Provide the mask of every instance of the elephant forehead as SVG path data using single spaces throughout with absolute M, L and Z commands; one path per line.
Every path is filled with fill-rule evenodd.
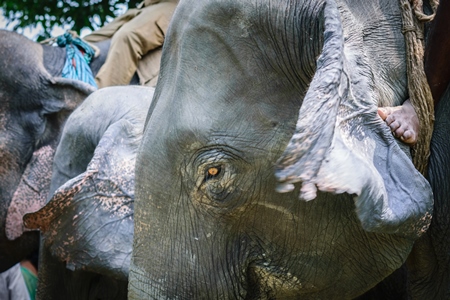
M 258 155 L 265 155 L 275 147 L 281 151 L 281 146 L 287 143 L 289 134 L 281 134 L 280 131 L 287 131 L 285 124 L 263 115 L 242 112 L 232 113 L 221 112 L 220 110 L 208 112 L 203 115 L 197 111 L 198 116 L 190 116 L 186 114 L 170 124 L 172 128 L 168 129 L 169 135 L 154 137 L 161 140 L 165 147 L 176 152 L 180 151 L 183 157 L 196 157 L 202 151 L 210 152 L 214 149 L 225 147 L 231 147 L 232 152 L 241 157 L 245 158 Z M 153 147 L 153 141 L 151 141 L 148 146 Z M 176 159 L 171 161 L 176 164 Z

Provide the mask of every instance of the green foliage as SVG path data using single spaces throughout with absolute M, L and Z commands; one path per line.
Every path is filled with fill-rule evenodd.
M 5 0 L 0 5 L 3 10 L 4 16 L 8 23 L 14 24 L 13 30 L 19 30 L 29 26 L 35 26 L 40 23 L 44 27 L 44 32 L 40 33 L 39 39 L 48 38 L 53 27 L 56 26 L 68 27 L 79 33 L 84 28 L 97 29 L 103 25 L 109 19 L 114 18 L 123 7 L 135 7 L 141 0 L 43 0 Z

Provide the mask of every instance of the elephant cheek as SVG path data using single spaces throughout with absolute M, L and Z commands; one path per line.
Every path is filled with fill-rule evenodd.
M 31 231 L 24 227 L 22 218 L 27 213 L 33 212 L 38 210 L 44 206 L 46 201 L 48 191 L 51 179 L 51 169 L 54 153 L 54 149 L 50 146 L 45 146 L 34 152 L 31 160 L 24 172 L 19 184 L 14 194 L 6 216 L 6 235 L 9 240 L 14 240 L 18 238 L 26 231 Z

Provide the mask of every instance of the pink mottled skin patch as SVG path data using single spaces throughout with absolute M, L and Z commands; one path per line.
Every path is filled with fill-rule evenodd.
M 24 231 L 30 231 L 24 227 L 22 218 L 27 213 L 37 211 L 45 205 L 51 180 L 51 171 L 53 158 L 55 150 L 50 146 L 44 146 L 33 153 L 32 159 L 25 170 L 18 186 L 14 194 L 10 205 L 8 209 L 6 220 L 6 235 L 8 239 L 12 240 L 16 239 L 22 235 Z

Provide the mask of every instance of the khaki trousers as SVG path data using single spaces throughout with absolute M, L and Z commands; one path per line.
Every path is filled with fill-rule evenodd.
M 116 85 L 127 85 L 136 71 L 139 60 L 147 53 L 162 46 L 172 16 L 177 4 L 173 2 L 161 2 L 138 9 L 130 9 L 123 15 L 115 19 L 110 23 L 89 35 L 83 39 L 89 42 L 96 42 L 107 39 L 112 37 L 111 44 L 106 60 L 95 78 L 99 88 Z

